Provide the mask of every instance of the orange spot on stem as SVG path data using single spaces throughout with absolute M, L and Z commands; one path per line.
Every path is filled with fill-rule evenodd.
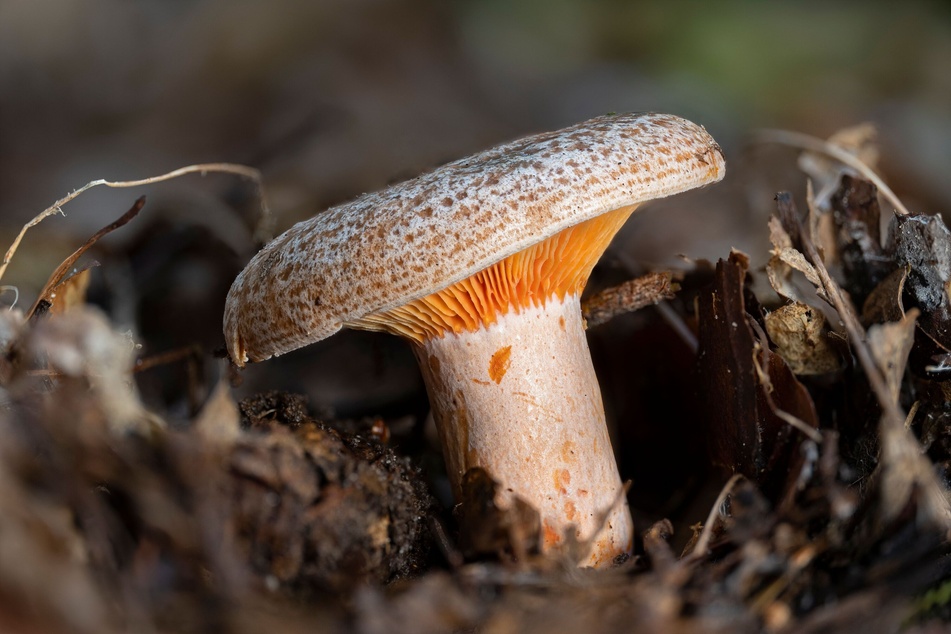
M 575 447 L 573 442 L 569 440 L 563 443 L 561 449 L 561 457 L 564 462 L 569 463 L 573 462 L 575 454 Z
M 577 515 L 577 511 L 576 507 L 574 503 L 570 501 L 566 501 L 564 506 L 564 510 L 565 516 L 567 520 L 572 522 L 576 520 Z
M 564 495 L 567 494 L 567 488 L 571 480 L 570 472 L 566 469 L 562 469 L 560 470 L 556 470 L 553 474 L 553 478 L 555 489 Z
M 491 357 L 488 368 L 488 372 L 491 379 L 498 385 L 507 371 L 511 362 L 511 344 L 498 349 Z

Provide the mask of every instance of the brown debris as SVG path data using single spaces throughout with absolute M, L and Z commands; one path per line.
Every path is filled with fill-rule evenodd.
M 835 226 L 838 230 L 836 250 L 843 269 L 843 277 L 848 284 L 845 288 L 857 304 L 861 304 L 873 289 L 895 266 L 892 258 L 885 254 L 881 243 L 880 226 L 881 215 L 875 186 L 867 181 L 843 174 L 838 189 L 833 193 L 831 201 Z
M 622 314 L 634 311 L 674 297 L 675 288 L 671 281 L 671 274 L 667 272 L 654 272 L 625 282 L 621 284 L 604 290 L 582 301 L 582 312 L 589 328 L 600 325 Z
M 756 307 L 747 308 L 747 303 L 756 301 L 744 295 L 748 262 L 747 257 L 734 251 L 728 260 L 718 262 L 714 286 L 701 293 L 699 300 L 700 340 L 699 363 L 700 390 L 710 416 L 708 433 L 714 460 L 729 471 L 741 473 L 777 493 L 795 459 L 797 442 L 793 442 L 800 432 L 790 427 L 790 418 L 803 422 L 807 431 L 818 424 L 814 406 L 805 388 L 798 382 L 780 357 L 769 350 L 767 342 L 757 338 L 751 325 L 757 322 Z
M 947 483 L 951 473 L 951 358 L 946 346 L 948 233 L 936 218 L 913 215 L 896 222 L 884 245 L 877 234 L 875 189 L 829 162 L 812 164 L 826 202 L 811 198 L 802 216 L 786 195 L 768 229 L 775 252 L 765 274 L 781 297 L 755 298 L 750 287 L 762 274 L 738 251 L 718 263 L 715 272 L 687 272 L 683 290 L 668 306 L 701 343 L 694 374 L 692 350 L 670 351 L 671 329 L 648 311 L 631 320 L 616 320 L 592 334 L 623 351 L 610 371 L 621 392 L 644 374 L 642 353 L 649 351 L 653 373 L 679 373 L 675 394 L 651 394 L 651 416 L 707 440 L 718 464 L 746 477 L 671 486 L 670 504 L 634 509 L 639 530 L 633 558 L 609 570 L 584 570 L 537 554 L 538 516 L 530 506 L 495 507 L 495 483 L 473 470 L 459 507 L 438 508 L 429 496 L 446 484 L 431 450 L 414 445 L 412 429 L 423 407 L 386 409 L 344 421 L 315 417 L 305 397 L 280 390 L 254 395 L 236 405 L 226 381 L 218 383 L 206 349 L 172 347 L 135 365 L 136 342 L 116 332 L 105 314 L 83 304 L 30 321 L 18 310 L 0 310 L 0 582 L 0 631 L 106 633 L 125 631 L 184 632 L 551 632 L 556 631 L 757 632 L 940 631 L 951 611 L 943 598 L 951 572 Z M 150 366 L 193 358 L 199 385 L 218 385 L 190 418 L 144 407 L 134 384 Z M 658 432 L 641 425 L 640 409 L 613 411 L 621 435 L 675 466 L 634 478 L 637 487 L 660 488 L 669 474 L 704 480 L 709 460 L 691 448 L 702 441 L 684 437 L 658 448 Z M 628 308 L 647 277 L 612 290 L 615 307 Z M 427 556 L 431 531 L 439 538 L 445 557 Z M 687 359 L 681 366 L 666 358 L 677 353 Z M 678 555 L 693 527 L 695 540 Z M 278 371 L 271 383 L 289 383 Z
M 498 484 L 483 468 L 473 468 L 465 473 L 462 483 L 462 497 L 455 512 L 459 520 L 461 542 L 465 553 L 470 557 L 490 554 L 505 558 L 509 557 L 524 563 L 529 555 L 538 555 L 541 543 L 541 524 L 538 511 L 519 497 L 515 497 L 511 506 L 507 508 L 501 508 L 496 504 Z
M 951 301 L 948 296 L 951 285 L 951 234 L 941 217 L 914 214 L 896 217 L 890 231 L 889 246 L 893 249 L 896 262 L 907 270 L 907 278 L 902 289 L 910 306 L 918 307 L 922 311 L 918 323 L 918 344 L 913 351 L 912 363 L 919 372 L 931 372 L 933 368 L 940 368 L 936 374 L 940 377 L 940 369 L 951 354 Z
M 252 431 L 237 438 L 230 453 L 229 468 L 235 487 L 235 527 L 238 544 L 257 573 L 295 590 L 323 589 L 346 590 L 366 581 L 385 582 L 415 574 L 421 567 L 429 547 L 430 536 L 425 520 L 433 504 L 417 470 L 390 449 L 356 436 L 345 436 L 308 416 L 300 396 L 272 393 L 240 404 Z
M 792 372 L 797 375 L 807 375 L 824 374 L 836 371 L 844 367 L 841 359 L 829 341 L 830 332 L 823 313 L 805 304 L 793 303 L 781 307 L 765 315 L 765 327 L 770 339 L 777 346 L 777 352 L 787 364 Z
M 862 323 L 868 326 L 872 324 L 901 320 L 904 315 L 902 296 L 905 282 L 908 276 L 909 268 L 903 267 L 893 271 L 880 283 L 873 290 L 868 296 L 862 308 Z
M 239 409 L 221 382 L 188 431 L 171 431 L 143 409 L 132 386 L 132 344 L 112 331 L 100 313 L 80 306 L 64 314 L 7 330 L 16 353 L 12 375 L 3 381 L 0 433 L 3 437 L 3 473 L 0 479 L 0 552 L 17 552 L 4 561 L 23 561 L 0 571 L 0 616 L 14 590 L 40 614 L 79 632 L 110 632 L 126 617 L 143 627 L 175 630 L 198 618 L 218 632 L 232 618 L 207 604 L 254 597 L 258 591 L 304 597 L 346 591 L 362 583 L 383 583 L 418 574 L 426 560 L 429 538 L 426 520 L 433 504 L 416 468 L 378 444 L 341 435 L 306 416 L 296 398 L 272 396 L 268 422 L 259 421 L 252 432 L 239 429 Z M 295 431 L 284 424 L 289 418 L 297 423 Z M 37 366 L 52 371 L 37 375 Z
M 912 508 L 919 523 L 923 526 L 951 532 L 951 500 L 947 485 L 938 480 L 931 465 L 922 457 L 919 443 L 907 431 L 898 395 L 908 353 L 912 351 L 911 337 L 917 313 L 907 315 L 898 326 L 877 327 L 877 333 L 866 336 L 850 301 L 829 273 L 814 245 L 805 234 L 789 194 L 781 193 L 776 197 L 779 215 L 790 232 L 798 232 L 802 247 L 808 254 L 818 273 L 824 293 L 836 310 L 852 340 L 853 349 L 882 411 L 879 423 L 879 438 L 883 453 L 876 469 L 881 476 L 878 482 L 882 489 L 883 506 L 880 513 L 887 521 Z M 945 257 L 935 253 L 932 259 L 918 254 L 916 262 L 906 262 L 913 274 L 916 268 L 941 267 Z M 931 236 L 949 234 L 942 222 L 922 221 L 922 225 L 930 227 Z M 946 311 L 947 291 L 941 291 L 945 300 L 929 307 L 938 312 Z M 901 256 L 899 248 L 895 259 L 900 262 L 908 259 Z M 930 271 L 940 279 L 945 277 L 941 271 Z M 900 218 L 910 219 L 916 216 L 907 215 Z M 921 277 L 930 278 L 927 271 Z

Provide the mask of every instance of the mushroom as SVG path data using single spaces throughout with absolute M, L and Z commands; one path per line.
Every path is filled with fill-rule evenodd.
M 449 477 L 458 500 L 463 476 L 472 467 L 482 467 L 501 483 L 498 503 L 504 508 L 518 495 L 540 511 L 544 552 L 564 550 L 571 541 L 592 544 L 581 565 L 604 566 L 632 548 L 633 529 L 604 416 L 600 390 L 588 350 L 579 299 L 590 272 L 618 230 L 639 204 L 717 181 L 724 175 L 724 161 L 720 148 L 701 126 L 664 113 L 601 116 L 562 130 L 520 139 L 448 164 L 412 180 L 361 197 L 299 223 L 264 247 L 234 281 L 225 306 L 224 327 L 229 354 L 237 365 L 263 360 L 326 338 L 345 327 L 394 333 L 410 341 L 419 362 L 440 436 Z

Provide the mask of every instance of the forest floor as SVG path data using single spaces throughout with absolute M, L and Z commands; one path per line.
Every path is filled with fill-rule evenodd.
M 675 297 L 659 279 L 601 270 L 587 303 L 593 350 L 637 348 L 637 355 L 601 353 L 604 368 L 627 364 L 627 373 L 665 378 L 678 395 L 614 411 L 621 474 L 634 479 L 631 501 L 638 529 L 634 555 L 605 570 L 578 569 L 571 553 L 546 558 L 516 512 L 493 507 L 491 489 L 450 504 L 437 452 L 425 438 L 423 416 L 337 419 L 290 389 L 234 398 L 240 374 L 225 361 L 191 348 L 143 357 L 133 336 L 122 332 L 86 297 L 90 274 L 84 249 L 55 270 L 33 307 L 0 310 L 0 632 L 490 632 L 820 632 L 939 631 L 951 614 L 951 504 L 947 488 L 951 462 L 951 234 L 940 217 L 910 213 L 861 173 L 818 154 L 804 154 L 799 161 L 812 185 L 804 202 L 778 191 L 774 216 L 761 230 L 773 246 L 767 267 L 751 271 L 749 258 L 738 250 L 674 275 Z M 143 376 L 174 376 L 163 386 L 191 408 L 186 416 L 143 404 Z M 646 295 L 665 302 L 663 313 L 650 308 L 610 332 L 595 322 L 621 320 Z M 658 454 L 653 464 L 627 469 L 633 444 Z M 834 142 L 861 157 L 863 144 L 845 136 Z M 109 230 L 122 231 L 145 202 L 140 201 Z M 641 419 L 653 419 L 656 431 L 646 431 Z

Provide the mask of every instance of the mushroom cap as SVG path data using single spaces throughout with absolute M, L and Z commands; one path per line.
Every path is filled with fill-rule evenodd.
M 348 323 L 370 314 L 388 310 L 442 289 L 568 227 L 613 210 L 667 196 L 720 180 L 726 168 L 720 147 L 701 126 L 669 114 L 628 114 L 603 116 L 558 131 L 522 138 L 447 164 L 421 176 L 339 205 L 297 224 L 265 246 L 234 281 L 225 305 L 224 328 L 229 354 L 237 364 L 271 358 L 328 337 Z

